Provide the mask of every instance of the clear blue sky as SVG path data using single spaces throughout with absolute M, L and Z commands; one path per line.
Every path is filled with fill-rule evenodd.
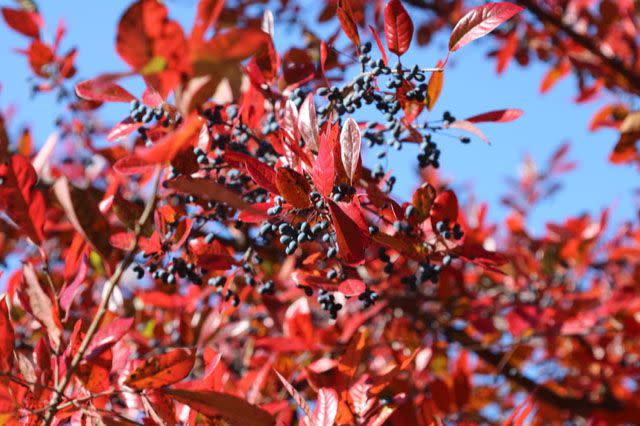
M 506 176 L 516 176 L 524 154 L 529 152 L 538 163 L 543 162 L 563 141 L 570 141 L 572 146 L 570 158 L 578 161 L 578 168 L 566 176 L 563 189 L 551 202 L 534 211 L 530 223 L 536 231 L 542 231 L 545 221 L 560 220 L 585 211 L 597 213 L 606 205 L 617 204 L 612 219 L 616 222 L 634 217 L 633 189 L 638 187 L 637 172 L 630 167 L 611 166 L 606 159 L 617 137 L 616 132 L 610 130 L 588 133 L 588 120 L 610 95 L 604 95 L 596 102 L 580 105 L 574 104 L 575 86 L 572 77 L 562 81 L 545 96 L 539 96 L 538 87 L 546 67 L 536 63 L 524 69 L 513 63 L 502 76 L 495 75 L 495 62 L 485 57 L 488 39 L 472 43 L 454 54 L 446 70 L 444 90 L 433 113 L 434 120 L 439 118 L 445 109 L 451 110 L 459 119 L 491 110 L 511 107 L 524 109 L 525 115 L 515 122 L 481 125 L 482 129 L 492 142 L 491 147 L 476 139 L 468 146 L 453 140 L 442 139 L 442 171 L 461 187 L 471 183 L 479 200 L 490 202 L 490 218 L 497 219 L 504 217 L 506 209 L 499 205 L 500 196 L 506 192 Z M 115 32 L 119 16 L 130 3 L 121 1 L 96 2 L 92 1 L 39 1 L 39 6 L 48 25 L 48 33 L 52 34 L 59 19 L 63 17 L 69 30 L 62 47 L 78 46 L 78 79 L 91 78 L 102 72 L 125 70 L 126 66 L 114 51 Z M 3 22 L 0 31 L 0 55 L 3 59 L 0 69 L 0 105 L 3 109 L 12 104 L 18 106 L 18 114 L 10 129 L 15 136 L 24 124 L 32 127 L 37 143 L 41 144 L 53 129 L 53 121 L 60 110 L 53 96 L 44 95 L 30 100 L 26 77 L 29 73 L 26 58 L 11 50 L 27 46 L 27 40 L 6 28 Z M 391 156 L 390 163 L 398 177 L 397 192 L 404 197 L 408 197 L 417 183 L 413 166 L 416 162 L 414 150 L 405 150 Z M 446 34 L 428 48 L 412 48 L 403 63 L 409 65 L 434 66 L 446 53 Z M 171 15 L 189 29 L 195 12 L 195 0 L 168 0 Z M 288 34 L 275 18 L 278 46 L 295 45 L 301 34 Z M 120 104 L 104 109 L 102 117 L 114 123 L 127 113 L 128 106 Z M 140 86 L 130 81 L 124 85 L 140 91 Z M 314 6 L 306 16 L 316 15 Z M 4 0 L 1 5 L 14 5 Z

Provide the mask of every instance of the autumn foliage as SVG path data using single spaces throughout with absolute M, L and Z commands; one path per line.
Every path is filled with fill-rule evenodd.
M 59 425 L 300 425 L 583 424 L 640 424 L 640 230 L 636 218 L 615 228 L 608 223 L 608 211 L 549 223 L 541 236 L 526 228 L 530 210 L 558 190 L 560 177 L 574 167 L 567 145 L 557 150 L 545 166 L 528 168 L 502 201 L 511 210 L 503 224 L 489 223 L 487 204 L 457 198 L 455 182 L 443 180 L 437 170 L 447 162 L 437 143 L 442 134 L 466 143 L 488 142 L 483 125 L 517 120 L 526 110 L 508 107 L 463 118 L 429 116 L 445 85 L 448 59 L 474 47 L 473 41 L 487 35 L 500 74 L 515 61 L 524 66 L 537 59 L 550 67 L 539 89 L 543 93 L 572 72 L 578 79 L 578 104 L 606 91 L 617 98 L 580 127 L 613 127 L 621 133 L 609 161 L 639 166 L 640 112 L 633 110 L 633 96 L 640 94 L 640 54 L 637 8 L 631 1 L 526 1 L 483 3 L 454 0 L 327 1 L 317 21 L 333 23 L 335 33 L 316 35 L 309 27 L 303 44 L 279 53 L 273 39 L 275 25 L 301 26 L 299 18 L 280 23 L 274 16 L 298 16 L 302 2 L 276 2 L 274 15 L 265 4 L 200 0 L 191 29 L 171 18 L 170 1 L 138 0 L 123 10 L 114 44 L 123 69 L 76 81 L 75 56 L 62 26 L 44 37 L 45 19 L 30 0 L 2 10 L 5 29 L 23 35 L 24 45 L 15 47 L 31 65 L 34 94 L 58 97 L 62 116 L 48 141 L 32 141 L 28 130 L 14 138 L 10 114 L 0 111 L 0 254 L 6 286 L 0 299 L 0 424 Z M 363 152 L 401 148 L 416 151 L 415 169 L 420 171 L 411 200 L 395 196 L 393 170 L 363 162 Z M 409 64 L 402 56 L 440 31 L 449 33 L 448 51 L 424 64 Z M 118 103 L 123 117 L 117 124 L 101 121 L 101 106 Z M 127 80 L 144 81 L 144 91 L 135 94 L 125 88 Z M 63 147 L 73 152 L 62 162 L 55 153 Z

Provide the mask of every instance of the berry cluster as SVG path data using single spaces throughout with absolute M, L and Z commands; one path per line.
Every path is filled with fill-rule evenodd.
M 147 265 L 147 270 L 155 280 L 161 280 L 163 283 L 171 285 L 176 283 L 176 275 L 182 279 L 186 279 L 195 284 L 202 284 L 202 277 L 206 272 L 190 262 L 186 262 L 180 258 L 172 258 L 164 268 L 162 265 L 163 261 L 160 256 L 152 256 Z M 131 269 L 136 273 L 137 279 L 142 279 L 146 273 L 142 265 L 135 263 Z M 164 247 L 165 251 L 168 251 L 169 247 Z
M 266 213 L 271 216 L 259 226 L 257 233 L 248 231 L 253 228 L 235 220 L 235 226 L 248 241 L 242 271 L 235 272 L 230 283 L 224 275 L 206 278 L 207 272 L 191 263 L 173 259 L 166 262 L 157 253 L 145 262 L 153 278 L 172 285 L 178 277 L 199 284 L 204 280 L 236 306 L 240 298 L 234 289 L 239 285 L 253 286 L 260 295 L 273 295 L 277 289 L 274 281 L 264 277 L 247 259 L 251 256 L 256 264 L 262 262 L 252 249 L 273 249 L 286 256 L 304 253 L 304 249 L 320 245 L 325 255 L 316 266 L 325 271 L 325 279 L 336 282 L 346 276 L 337 258 L 338 253 L 337 238 L 324 197 L 313 189 L 309 194 L 311 207 L 307 209 L 290 209 L 282 196 L 271 197 L 267 190 L 257 187 L 245 169 L 226 162 L 225 152 L 235 152 L 251 156 L 273 168 L 282 156 L 281 148 L 276 149 L 272 142 L 278 138 L 285 112 L 281 101 L 276 101 L 264 114 L 260 121 L 251 125 L 244 122 L 237 105 L 208 104 L 199 112 L 206 121 L 211 143 L 209 151 L 197 146 L 193 151 L 199 169 L 215 181 L 241 196 L 244 201 L 252 204 L 273 201 Z M 339 121 L 344 116 L 367 106 L 382 112 L 383 122 L 370 122 L 362 133 L 363 140 L 371 147 L 390 146 L 400 150 L 405 141 L 419 142 L 418 160 L 420 167 L 439 167 L 440 152 L 432 136 L 456 119 L 447 111 L 443 117 L 443 126 L 415 125 L 402 114 L 407 103 L 424 104 L 427 88 L 427 71 L 415 66 L 411 69 L 391 68 L 380 59 L 371 58 L 372 44 L 367 42 L 360 47 L 358 59 L 362 70 L 353 80 L 341 86 L 320 87 L 315 93 L 328 101 L 317 108 L 318 122 L 321 127 L 333 116 Z M 206 230 L 213 226 L 226 228 L 235 211 L 223 202 L 203 200 L 193 195 L 171 194 L 171 203 L 184 209 L 186 217 L 194 219 L 195 227 L 190 231 L 195 235 L 204 235 L 205 244 L 213 244 L 217 234 Z M 134 100 L 130 106 L 130 116 L 136 122 L 151 123 L 154 119 L 163 126 L 179 124 L 180 116 L 162 107 L 150 108 Z M 432 265 L 427 261 L 419 265 L 413 274 L 401 278 L 412 288 L 426 281 L 436 282 L 442 265 Z M 392 193 L 397 178 L 387 174 L 382 164 L 377 164 L 373 172 L 363 174 L 385 194 Z M 403 218 L 392 223 L 396 234 L 417 238 L 420 231 L 410 219 L 414 213 L 415 207 L 408 204 Z M 357 193 L 355 186 L 342 182 L 334 186 L 329 198 L 336 202 L 349 202 Z M 394 263 L 384 248 L 380 247 L 378 257 L 383 262 L 382 271 L 387 274 L 406 273 L 407 265 Z M 318 302 L 335 319 L 342 306 L 331 293 L 321 289 Z M 462 238 L 462 232 L 458 224 L 438 224 L 439 232 L 446 238 Z M 288 98 L 299 108 L 309 92 L 309 88 L 301 87 L 292 91 Z M 366 309 L 380 296 L 368 287 L 358 298 Z M 179 165 L 173 165 L 168 179 L 174 179 L 184 172 Z M 370 237 L 382 233 L 375 224 L 368 224 Z M 313 287 L 298 284 L 308 297 L 314 294 Z M 134 269 L 141 279 L 145 273 L 141 265 Z M 378 160 L 386 157 L 386 149 L 377 153 Z M 443 257 L 442 264 L 449 264 L 451 257 Z M 163 253 L 171 248 L 163 245 Z M 168 227 L 172 233 L 176 224 Z M 163 239 L 169 242 L 170 233 Z M 143 125 L 141 135 L 147 130 Z
M 447 219 L 443 221 L 439 221 L 436 225 L 436 229 L 444 238 L 449 239 L 459 240 L 465 235 L 461 228 L 460 224 L 456 223 L 451 225 Z
M 356 193 L 356 189 L 352 186 L 345 183 L 343 183 L 334 186 L 332 193 L 332 199 L 336 202 L 343 201 L 344 199 L 352 197 Z
M 331 319 L 336 319 L 339 311 L 344 307 L 341 303 L 336 303 L 334 295 L 330 293 L 323 289 L 319 289 L 319 295 L 317 298 L 318 303 L 321 305 L 322 309 L 329 312 Z
M 319 240 L 322 242 L 327 243 L 335 239 L 329 231 L 330 226 L 328 220 L 322 220 L 310 226 L 308 221 L 303 221 L 295 225 L 285 222 L 272 223 L 266 220 L 261 226 L 259 230 L 259 234 L 265 242 L 272 240 L 279 234 L 279 242 L 285 246 L 285 254 L 292 255 L 301 243 Z M 334 257 L 337 252 L 334 246 L 330 246 L 327 251 L 327 258 Z
M 160 105 L 153 108 L 149 107 L 138 100 L 135 99 L 130 102 L 130 117 L 134 122 L 143 123 L 151 123 L 154 119 L 164 127 L 168 127 L 171 125 L 179 125 L 183 119 L 178 112 L 172 118 L 171 114 Z
M 375 292 L 367 288 L 364 292 L 359 295 L 358 298 L 361 302 L 362 300 L 363 308 L 365 309 L 371 306 L 379 299 L 379 295 Z
M 369 147 L 388 145 L 400 151 L 404 140 L 419 142 L 420 150 L 417 155 L 418 162 L 421 168 L 431 167 L 438 168 L 440 164 L 440 151 L 432 138 L 432 134 L 442 130 L 455 119 L 449 112 L 445 112 L 441 126 L 427 125 L 413 125 L 400 114 L 405 104 L 423 105 L 427 94 L 427 73 L 432 70 L 423 70 L 417 65 L 409 69 L 404 69 L 399 66 L 393 69 L 386 65 L 382 59 L 376 60 L 371 57 L 372 43 L 364 43 L 360 48 L 358 60 L 361 66 L 361 73 L 343 86 L 320 87 L 316 92 L 320 97 L 326 97 L 328 104 L 318 107 L 319 121 L 321 125 L 327 121 L 331 113 L 335 112 L 340 116 L 353 113 L 366 105 L 371 105 L 381 112 L 384 118 L 383 123 L 373 121 L 368 124 L 362 136 Z M 384 175 L 384 168 L 379 163 L 375 171 L 375 176 L 379 178 Z M 383 86 L 393 91 L 387 93 L 379 89 Z M 385 153 L 381 152 L 377 158 L 383 158 Z M 383 76 L 387 83 L 379 81 Z M 469 138 L 461 138 L 465 143 Z M 420 134 L 421 140 L 415 140 Z
M 428 261 L 419 264 L 417 270 L 414 274 L 403 276 L 400 281 L 410 289 L 415 291 L 419 285 L 429 281 L 434 284 L 438 283 L 440 271 L 442 270 L 442 266 L 437 264 L 433 264 Z

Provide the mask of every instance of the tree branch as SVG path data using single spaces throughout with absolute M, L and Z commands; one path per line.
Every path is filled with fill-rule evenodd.
M 144 226 L 151 216 L 156 202 L 161 173 L 161 166 L 157 166 L 155 173 L 156 175 L 152 194 L 147 202 L 143 212 L 135 226 L 134 233 L 134 238 L 135 242 L 133 248 L 129 250 L 112 275 L 107 282 L 101 302 L 82 342 L 79 348 L 66 371 L 65 375 L 56 388 L 52 399 L 47 409 L 43 422 L 44 426 L 49 426 L 58 410 L 58 405 L 61 401 L 65 391 L 81 361 L 92 339 L 98 330 L 99 326 L 107 311 L 108 305 L 114 290 L 118 285 L 123 274 L 133 261 L 138 250 L 138 242 Z
M 606 55 L 593 39 L 587 35 L 579 33 L 569 26 L 564 23 L 560 17 L 542 7 L 534 0 L 516 0 L 517 3 L 524 7 L 538 19 L 541 23 L 551 25 L 558 31 L 563 33 L 576 43 L 595 56 L 607 67 L 616 74 L 626 81 L 629 89 L 636 93 L 640 93 L 640 74 L 626 66 L 620 57 Z
M 602 65 L 611 70 L 613 74 L 623 81 L 622 87 L 640 95 L 640 73 L 633 69 L 628 67 L 620 57 L 606 55 L 598 45 L 595 39 L 586 34 L 580 33 L 564 23 L 561 18 L 550 11 L 540 6 L 536 0 L 515 0 L 515 2 L 526 8 L 532 14 L 542 23 L 550 25 L 557 31 L 565 35 L 577 44 L 599 59 Z M 451 11 L 448 7 L 443 7 L 437 2 L 431 2 L 424 0 L 407 0 L 407 3 L 419 9 L 431 11 L 446 20 Z
M 596 411 L 621 414 L 629 408 L 608 392 L 601 401 L 594 401 L 585 396 L 581 398 L 570 397 L 559 394 L 555 391 L 530 379 L 519 371 L 518 367 L 512 364 L 505 353 L 498 351 L 493 351 L 487 348 L 466 333 L 451 326 L 440 323 L 445 337 L 451 342 L 456 342 L 465 348 L 473 352 L 486 363 L 494 367 L 509 380 L 524 389 L 538 399 L 558 408 L 570 411 L 572 414 L 589 417 Z M 437 322 L 436 318 L 430 319 Z

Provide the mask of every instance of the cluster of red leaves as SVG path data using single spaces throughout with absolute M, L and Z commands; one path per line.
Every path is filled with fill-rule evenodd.
M 77 83 L 69 121 L 60 121 L 61 142 L 74 147 L 75 158 L 53 161 L 58 139 L 50 138 L 35 155 L 29 142 L 10 143 L 3 118 L 0 125 L 0 257 L 18 256 L 22 266 L 8 274 L 8 289 L 0 301 L 0 424 L 71 424 L 174 425 L 178 424 L 429 425 L 447 422 L 522 424 L 532 418 L 539 424 L 584 418 L 596 423 L 638 422 L 640 407 L 634 395 L 640 364 L 639 323 L 640 228 L 627 224 L 606 238 L 607 213 L 596 221 L 586 215 L 548 226 L 543 236 L 535 236 L 525 227 L 529 208 L 557 190 L 556 176 L 573 168 L 563 147 L 541 171 L 530 162 L 505 202 L 514 210 L 502 230 L 486 221 L 487 205 L 459 205 L 456 194 L 434 172 L 425 172 L 409 203 L 395 200 L 385 188 L 391 177 L 377 177 L 361 160 L 363 124 L 351 119 L 318 121 L 313 90 L 341 77 L 347 63 L 339 63 L 333 47 L 338 35 L 322 41 L 310 33 L 307 45 L 278 55 L 273 42 L 273 15 L 266 12 L 259 28 L 241 3 L 236 8 L 215 0 L 200 0 L 191 33 L 187 35 L 160 1 L 138 0 L 124 12 L 117 29 L 116 51 L 131 69 Z M 443 70 L 449 55 L 518 14 L 523 8 L 503 1 L 446 17 L 455 21 L 447 57 L 429 79 L 424 103 L 410 99 L 406 85 L 396 91 L 411 143 L 421 114 L 432 109 L 443 87 Z M 30 39 L 29 59 L 35 74 L 60 87 L 72 74 L 73 55 L 55 56 L 62 29 L 51 47 L 40 42 L 41 15 L 23 10 L 2 9 L 7 25 Z M 409 13 L 399 0 L 389 0 L 383 12 L 385 46 L 374 27 L 370 27 L 384 63 L 389 64 L 386 50 L 400 57 L 409 49 L 415 28 Z M 255 236 L 266 223 L 328 227 L 337 251 L 327 257 L 319 240 L 292 246 Z M 109 129 L 101 125 L 93 113 L 105 102 L 132 103 L 160 117 L 153 125 L 135 119 L 136 111 Z M 341 28 L 355 47 L 363 45 L 364 2 L 341 0 L 334 5 Z M 486 139 L 475 123 L 514 121 L 523 111 L 512 109 L 489 112 L 446 124 Z M 333 321 L 308 294 L 333 295 L 343 308 Z M 411 288 L 403 279 L 426 265 L 440 272 L 437 282 L 426 280 Z M 142 76 L 148 88 L 137 98 L 118 83 L 129 76 Z M 312 88 L 298 108 L 288 97 L 297 88 Z M 463 238 L 444 238 L 442 228 L 459 224 Z M 373 289 L 379 297 L 363 310 L 359 299 L 370 301 Z M 623 124 L 626 134 L 635 133 L 636 122 Z M 107 148 L 96 148 L 95 140 L 109 140 Z M 335 187 L 353 188 L 336 198 Z M 59 73 L 43 72 L 43 64 L 52 65 Z M 116 142 L 133 139 L 131 150 Z M 86 156 L 100 164 L 83 167 Z M 215 222 L 217 229 L 204 228 L 207 221 Z

